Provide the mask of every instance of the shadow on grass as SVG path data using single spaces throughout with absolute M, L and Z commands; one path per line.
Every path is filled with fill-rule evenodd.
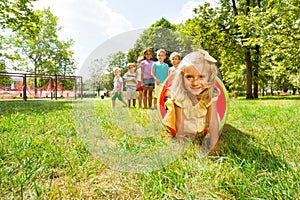
M 32 100 L 28 101 L 1 101 L 0 104 L 0 113 L 3 115 L 9 115 L 17 112 L 25 114 L 35 113 L 39 114 L 56 111 L 59 110 L 65 110 L 72 109 L 72 105 L 73 103 L 77 103 L 79 101 L 67 100 L 57 100 L 59 101 L 53 100 Z
M 245 164 L 249 164 L 253 166 L 256 170 L 275 171 L 279 169 L 286 169 L 294 171 L 287 163 L 286 161 L 281 158 L 272 151 L 272 147 L 267 147 L 258 143 L 254 137 L 246 134 L 232 126 L 228 124 L 225 124 L 219 143 L 219 150 L 218 152 L 220 156 L 225 156 L 235 160 L 242 165 Z

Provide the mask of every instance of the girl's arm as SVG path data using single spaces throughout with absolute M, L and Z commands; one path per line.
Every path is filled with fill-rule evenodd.
M 171 73 L 170 70 L 170 67 L 167 72 L 168 77 Z
M 175 104 L 174 103 L 175 113 L 175 123 L 176 133 L 176 137 L 178 142 L 183 142 L 184 132 L 184 123 L 183 112 L 182 108 L 178 106 Z
M 122 82 L 121 80 L 120 85 L 121 86 L 118 92 L 118 94 L 121 94 L 123 90 L 123 80 Z
M 157 79 L 156 75 L 156 71 L 155 68 L 152 67 L 151 70 L 151 75 L 154 79 L 155 80 L 157 85 L 161 84 L 160 83 L 160 81 L 161 80 Z
M 125 75 L 123 77 L 125 82 L 129 82 L 130 81 L 128 77 L 128 74 L 126 72 Z
M 211 136 L 210 141 L 210 145 L 212 150 L 216 150 L 216 145 L 218 140 L 219 134 L 219 129 L 218 131 L 219 125 L 217 110 L 217 102 L 213 102 L 211 105 L 208 109 L 208 116 L 209 128 L 209 132 Z
M 141 67 L 141 86 L 143 86 L 144 72 L 144 67 L 139 66 Z

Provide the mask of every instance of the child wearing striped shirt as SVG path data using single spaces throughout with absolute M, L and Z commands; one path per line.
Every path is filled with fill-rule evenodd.
M 126 84 L 126 98 L 128 102 L 128 107 L 130 107 L 131 103 L 131 99 L 133 103 L 133 107 L 137 106 L 136 105 L 136 95 L 137 83 L 135 69 L 135 64 L 133 63 L 128 63 L 127 66 L 128 70 L 123 77 Z

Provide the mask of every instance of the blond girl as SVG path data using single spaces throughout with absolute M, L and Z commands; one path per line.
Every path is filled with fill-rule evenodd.
M 116 101 L 117 97 L 126 107 L 127 105 L 126 103 L 122 96 L 123 86 L 123 80 L 121 76 L 121 69 L 117 67 L 115 68 L 113 68 L 114 78 L 114 85 L 113 94 L 111 100 L 112 98 L 112 107 L 115 108 Z
M 176 131 L 176 139 L 180 142 L 187 138 L 194 139 L 195 137 L 204 139 L 205 134 L 204 132 L 207 128 L 210 135 L 210 148 L 214 148 L 218 140 L 218 132 L 219 122 L 216 103 L 218 98 L 219 92 L 215 85 L 215 80 L 217 73 L 216 64 L 215 66 L 216 60 L 203 50 L 199 50 L 191 53 L 184 57 L 175 73 L 175 76 L 169 91 L 171 95 L 171 99 L 166 102 L 167 112 L 163 120 L 164 124 Z
M 170 75 L 178 69 L 178 66 L 181 60 L 181 56 L 178 52 L 174 52 L 170 55 L 169 59 L 171 62 L 173 66 L 168 69 L 168 76 Z

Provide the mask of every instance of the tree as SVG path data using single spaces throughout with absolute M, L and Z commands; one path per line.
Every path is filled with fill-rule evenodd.
M 120 51 L 118 53 L 112 54 L 108 56 L 108 69 L 107 67 L 108 76 L 106 80 L 107 82 L 108 80 L 108 85 L 106 85 L 106 89 L 111 90 L 113 89 L 113 78 L 114 80 L 113 68 L 115 68 L 117 67 L 121 69 L 122 75 L 127 71 L 127 66 L 126 68 L 127 63 L 127 61 L 126 63 L 127 58 L 126 54 Z
M 32 2 L 37 0 L 4 0 L 0 2 L 0 30 L 1 28 L 0 37 L 0 56 L 6 63 L 8 59 L 10 61 L 16 65 L 24 65 L 24 61 L 12 44 L 9 40 L 8 35 L 17 31 L 25 33 L 34 37 L 39 31 L 39 18 L 35 14 L 33 10 Z
M 32 3 L 33 2 L 37 1 L 35 0 L 1 0 L 0 5 L 0 28 L 4 30 L 5 29 L 10 29 L 13 31 L 21 30 L 22 32 L 27 33 L 33 35 L 37 32 L 39 28 L 37 25 L 39 20 L 38 18 L 34 13 Z
M 6 76 L 0 76 L 0 85 L 10 85 L 12 83 L 12 79 L 10 77 Z M 6 68 L 4 60 L 0 60 L 0 72 L 6 72 Z
M 98 59 L 96 59 L 91 62 L 89 68 L 91 82 L 92 82 L 94 90 L 96 90 L 98 94 L 99 97 L 100 95 L 100 90 L 104 89 L 105 79 L 105 77 L 108 72 L 107 73 L 108 64 L 108 60 L 106 60 L 102 58 Z
M 40 31 L 34 35 L 27 34 L 26 32 L 18 31 L 10 35 L 10 40 L 13 45 L 18 49 L 17 53 L 26 57 L 23 59 L 28 59 L 29 65 L 22 69 L 28 71 L 38 74 L 44 74 L 42 73 L 64 75 L 73 74 L 75 69 L 75 62 L 72 57 L 74 53 L 70 48 L 73 44 L 73 40 L 71 39 L 65 42 L 66 41 L 59 40 L 57 33 L 61 28 L 57 23 L 58 18 L 51 13 L 49 8 L 42 11 L 36 11 L 35 14 L 40 20 L 38 26 L 40 27 Z
M 137 58 L 143 55 L 143 50 L 147 48 L 151 48 L 154 52 L 159 49 L 165 49 L 167 53 L 167 56 L 174 51 L 179 52 L 184 55 L 191 51 L 191 39 L 181 34 L 178 30 L 177 26 L 174 25 L 165 19 L 163 18 L 153 24 L 141 34 L 140 38 L 136 41 L 133 48 L 128 51 L 127 58 L 127 62 L 136 62 Z M 152 60 L 156 60 L 155 54 Z M 170 61 L 166 60 L 167 64 Z
M 11 59 L 11 63 L 18 63 L 13 67 L 16 70 L 28 71 L 37 74 L 47 74 L 68 75 L 73 74 L 76 68 L 73 56 L 74 52 L 70 48 L 73 44 L 73 40 L 64 41 L 59 39 L 57 33 L 62 28 L 57 25 L 58 18 L 51 13 L 49 7 L 48 9 L 35 11 L 34 15 L 39 19 L 36 25 L 38 27 L 37 31 L 32 34 L 29 32 L 22 29 L 13 31 L 9 35 L 7 40 L 9 41 L 10 50 L 5 53 L 7 59 Z M 34 82 L 34 86 L 37 87 L 39 83 L 35 77 Z M 49 80 L 39 80 L 42 85 Z
M 299 1 L 297 0 L 281 1 L 276 0 L 270 1 L 266 5 L 266 11 L 260 21 L 258 21 L 259 25 L 263 27 L 263 35 L 264 45 L 262 51 L 262 64 L 269 67 L 268 74 L 271 78 L 271 82 L 275 85 L 276 89 L 280 89 L 287 90 L 286 86 L 294 90 L 299 89 L 299 85 L 297 85 L 297 80 L 292 77 L 299 77 L 300 73 L 300 54 L 299 50 L 300 42 L 300 37 L 299 20 L 300 16 Z
M 226 7 L 216 8 L 211 8 L 209 3 L 205 3 L 205 4 L 194 9 L 196 15 L 191 19 L 189 19 L 184 23 L 182 31 L 185 34 L 191 37 L 194 45 L 194 49 L 203 48 L 209 52 L 213 57 L 217 59 L 217 65 L 225 83 L 225 84 L 229 90 L 240 90 L 246 83 L 244 75 L 246 68 L 242 54 L 243 50 L 240 42 L 240 38 L 235 34 L 235 32 L 232 20 L 235 16 L 231 13 L 228 13 Z
M 247 92 L 246 99 L 257 98 L 259 84 L 263 88 L 269 83 L 268 79 L 273 78 L 275 83 L 279 75 L 287 83 L 289 73 L 295 74 L 299 74 L 299 27 L 299 7 L 297 7 L 297 1 L 259 0 L 246 0 L 237 2 L 234 0 L 229 1 L 221 0 L 220 7 L 210 8 L 209 3 L 194 9 L 196 16 L 186 21 L 184 25 L 183 31 L 192 37 L 194 44 L 199 44 L 213 55 L 219 62 L 218 66 L 224 78 L 226 85 L 231 89 L 236 90 L 245 83 Z M 280 43 L 287 46 L 282 50 Z M 297 58 L 291 59 L 291 55 Z M 246 77 L 243 79 L 244 73 L 246 73 Z M 293 43 L 290 41 L 297 41 Z

